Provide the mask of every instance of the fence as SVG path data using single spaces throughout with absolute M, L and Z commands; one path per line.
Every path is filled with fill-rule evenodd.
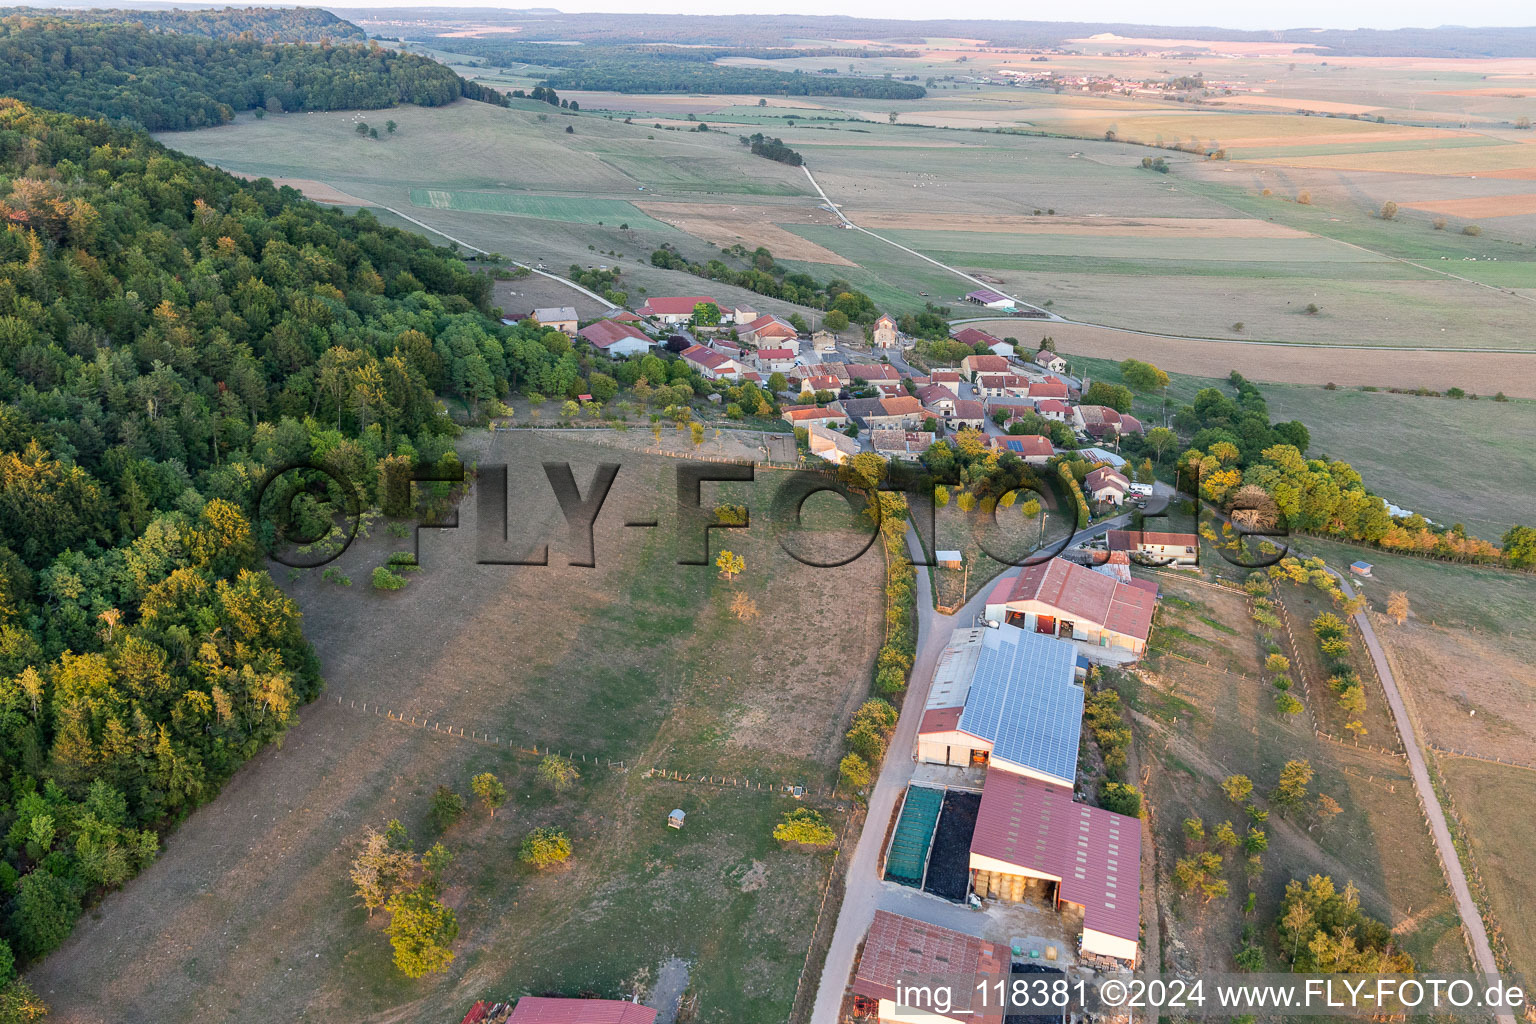
M 1477 761 L 1536 771 L 1536 763 L 1512 760 L 1493 756 L 1476 754 L 1458 749 L 1445 747 L 1431 742 L 1426 744 L 1430 749 L 1439 754 L 1445 754 Z

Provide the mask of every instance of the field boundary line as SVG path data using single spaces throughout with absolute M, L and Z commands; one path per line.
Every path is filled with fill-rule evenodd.
M 1436 753 L 1482 762 L 1527 770 L 1536 771 L 1536 763 L 1517 761 L 1486 755 L 1480 755 L 1457 749 L 1442 746 L 1432 741 L 1428 741 L 1426 745 Z

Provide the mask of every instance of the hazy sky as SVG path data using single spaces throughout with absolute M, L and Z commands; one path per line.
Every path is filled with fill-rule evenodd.
M 1246 29 L 1267 29 L 1300 27 L 1359 28 L 1431 27 L 1447 24 L 1482 26 L 1536 25 L 1536 14 L 1529 0 L 1363 0 L 1289 0 L 1283 4 L 1233 3 L 1229 0 L 1177 0 L 1150 6 L 1142 0 L 1083 0 L 1070 4 L 1022 4 L 1012 0 L 965 0 L 937 5 L 928 0 L 565 0 L 546 3 L 565 12 L 592 11 L 709 14 L 744 13 L 840 14 L 893 18 L 984 18 L 1118 22 L 1167 25 L 1202 25 Z M 477 0 L 399 0 L 377 6 L 479 6 L 511 8 L 533 6 L 533 0 L 512 3 Z M 336 6 L 355 8 L 355 0 L 339 0 Z

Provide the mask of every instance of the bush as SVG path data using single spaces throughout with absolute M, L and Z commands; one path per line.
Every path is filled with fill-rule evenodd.
M 1275 703 L 1277 710 L 1283 714 L 1292 715 L 1301 713 L 1304 709 L 1300 701 L 1287 691 L 1278 691 L 1275 697 Z
M 851 789 L 861 790 L 867 787 L 872 780 L 872 773 L 869 763 L 857 754 L 850 752 L 843 757 L 839 766 L 841 778 Z
M 773 830 L 773 838 L 782 842 L 792 842 L 807 846 L 829 846 L 835 842 L 836 836 L 830 825 L 826 824 L 821 814 L 811 808 L 796 808 L 785 813 L 781 821 Z
M 384 591 L 397 591 L 406 587 L 408 580 L 403 576 L 393 571 L 386 566 L 381 566 L 374 569 L 371 578 L 371 584 L 374 589 Z
M 569 759 L 555 754 L 550 754 L 542 758 L 538 767 L 538 773 L 541 780 L 557 792 L 567 789 L 580 778 L 580 772 L 575 763 Z
M 1099 793 L 1099 806 L 1107 810 L 1133 817 L 1139 817 L 1141 809 L 1141 798 L 1138 790 L 1131 784 L 1116 782 L 1106 782 L 1101 785 Z
M 519 860 L 538 869 L 554 866 L 563 863 L 568 860 L 572 852 L 572 845 L 566 833 L 561 829 L 551 826 L 535 828 L 525 837 L 520 847 Z
M 1323 612 L 1314 618 L 1311 623 L 1311 627 L 1316 637 L 1321 641 L 1342 636 L 1346 633 L 1345 623 L 1336 615 L 1330 612 Z
M 440 785 L 436 789 L 430 805 L 429 816 L 432 822 L 439 832 L 445 831 L 455 823 L 466 811 L 466 803 L 464 797 L 446 786 Z

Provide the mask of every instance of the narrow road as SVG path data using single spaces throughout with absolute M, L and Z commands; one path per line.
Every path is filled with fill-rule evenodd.
M 1366 611 L 1361 611 L 1353 617 L 1363 636 L 1366 647 L 1380 677 L 1387 700 L 1406 750 L 1411 775 L 1430 825 L 1431 833 L 1464 926 L 1471 940 L 1477 969 L 1482 975 L 1497 978 L 1499 971 L 1481 915 L 1473 899 L 1442 808 L 1431 782 L 1424 757 L 1396 680 Z M 1355 597 L 1354 589 L 1342 573 L 1329 567 L 1328 572 L 1338 580 L 1346 599 Z M 1502 1024 L 1515 1024 L 1513 1014 L 1500 1014 L 1495 1017 Z
M 846 888 L 818 986 L 810 1024 L 836 1024 L 843 996 L 854 965 L 854 955 L 869 927 L 886 885 L 876 871 L 888 824 L 913 773 L 915 741 L 936 663 L 955 628 L 974 622 L 996 582 L 1017 575 L 1018 567 L 1007 569 L 986 585 L 952 616 L 939 614 L 932 605 L 927 560 L 914 530 L 909 526 L 906 537 L 909 553 L 915 563 L 918 622 L 917 654 L 898 722 L 879 775 L 869 797 L 867 817 L 852 857 L 848 860 Z M 1096 524 L 1074 535 L 1070 548 L 1128 521 L 1129 513 Z

